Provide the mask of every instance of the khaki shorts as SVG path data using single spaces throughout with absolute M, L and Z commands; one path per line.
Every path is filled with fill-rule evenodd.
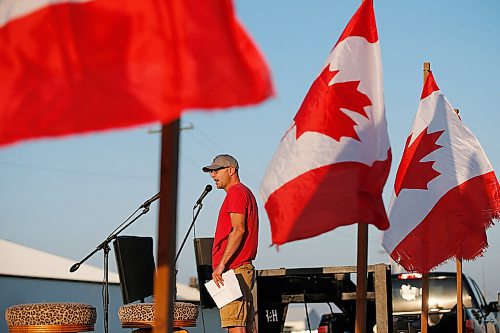
M 220 309 L 221 326 L 222 328 L 231 327 L 243 327 L 247 326 L 247 332 L 251 332 L 251 327 L 253 326 L 254 316 L 253 297 L 251 291 L 255 281 L 255 270 L 253 264 L 245 264 L 234 269 L 235 274 L 239 282 L 243 296 L 241 298 L 231 302 Z

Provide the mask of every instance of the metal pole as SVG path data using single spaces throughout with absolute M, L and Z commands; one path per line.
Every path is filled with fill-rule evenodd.
M 110 249 L 108 245 L 108 243 L 106 243 L 103 249 L 104 253 L 104 288 L 103 295 L 104 293 L 103 300 L 104 322 L 104 332 L 107 333 L 109 332 L 109 272 L 108 274 L 109 268 L 109 255 Z

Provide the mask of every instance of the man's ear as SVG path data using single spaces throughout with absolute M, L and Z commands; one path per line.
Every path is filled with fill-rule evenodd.
M 229 167 L 229 172 L 231 176 L 235 174 L 236 172 L 236 168 L 232 167 Z

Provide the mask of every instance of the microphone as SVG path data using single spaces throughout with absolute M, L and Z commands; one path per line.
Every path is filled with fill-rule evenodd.
M 157 194 L 143 203 L 139 208 L 144 208 L 148 207 L 151 203 L 159 199 L 160 197 L 160 193 L 157 193 Z
M 203 203 L 202 202 L 202 201 L 206 196 L 212 189 L 212 186 L 207 184 L 204 190 L 197 201 L 194 207 L 195 208 Z
M 70 269 L 69 271 L 72 273 L 76 271 L 80 266 L 80 263 L 75 263 Z

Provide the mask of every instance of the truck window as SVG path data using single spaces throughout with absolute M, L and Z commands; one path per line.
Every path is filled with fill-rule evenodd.
M 470 283 L 474 293 L 476 296 L 476 298 L 478 301 L 480 303 L 478 308 L 481 307 L 485 306 L 487 304 L 485 299 L 476 282 L 472 278 L 468 278 L 469 282 Z
M 392 284 L 393 314 L 410 313 L 421 313 L 421 278 L 411 279 L 399 279 L 393 275 Z M 429 283 L 429 312 L 448 312 L 456 303 L 456 276 L 448 275 L 450 276 L 430 276 Z M 472 305 L 469 288 L 463 288 L 463 302 L 465 307 L 471 307 Z

